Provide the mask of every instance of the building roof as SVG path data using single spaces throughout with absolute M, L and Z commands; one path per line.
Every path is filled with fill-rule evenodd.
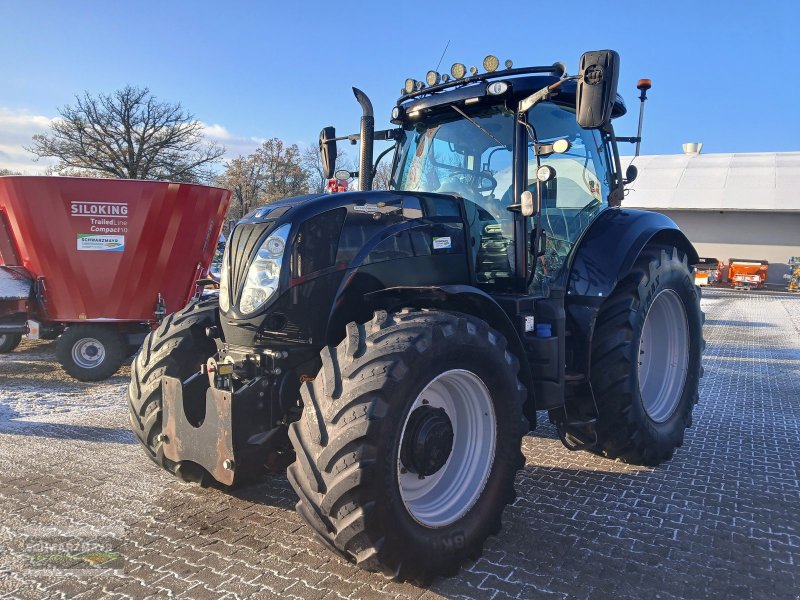
M 778 153 L 754 153 L 638 156 L 633 162 L 638 169 L 638 177 L 630 186 L 623 203 L 623 207 L 657 210 L 800 211 L 800 152 Z M 624 170 L 633 157 L 623 157 L 621 161 Z

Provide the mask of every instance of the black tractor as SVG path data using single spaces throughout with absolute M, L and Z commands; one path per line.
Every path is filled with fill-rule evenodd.
M 358 177 L 359 191 L 294 197 L 256 209 L 235 226 L 222 261 L 219 299 L 195 303 L 168 317 L 147 339 L 133 366 L 128 402 L 132 427 L 153 461 L 186 480 L 230 486 L 284 468 L 298 497 L 297 510 L 326 546 L 360 566 L 396 578 L 420 581 L 455 573 L 464 561 L 478 557 L 487 537 L 500 531 L 503 508 L 515 499 L 514 476 L 525 465 L 520 442 L 545 410 L 567 448 L 651 466 L 670 459 L 683 440 L 697 399 L 703 346 L 700 295 L 691 271 L 698 254 L 676 225 L 664 215 L 620 208 L 625 185 L 635 177 L 635 168 L 622 173 L 617 141 L 640 142 L 638 137 L 616 138 L 611 121 L 627 111 L 616 91 L 620 57 L 611 50 L 585 53 L 577 75 L 567 75 L 564 65 L 516 68 L 489 55 L 482 71 L 455 63 L 449 76 L 430 71 L 425 82 L 408 79 L 392 115 L 393 128 L 375 132 L 371 101 L 358 89 L 353 90 L 363 110 L 360 133 L 337 138 L 333 128 L 324 128 L 320 141 L 326 177 L 335 175 L 336 140 L 360 141 L 359 172 L 336 175 Z M 388 142 L 393 164 L 390 191 L 372 191 L 374 141 Z M 639 81 L 643 107 L 649 80 Z

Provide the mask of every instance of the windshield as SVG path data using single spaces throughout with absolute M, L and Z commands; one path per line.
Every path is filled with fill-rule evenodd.
M 464 207 L 470 235 L 469 245 L 477 280 L 483 286 L 496 292 L 512 287 L 515 262 L 513 241 L 514 237 L 513 216 L 506 208 L 512 196 L 512 181 L 510 177 L 500 178 L 501 173 L 512 172 L 515 116 L 503 106 L 478 107 L 470 109 L 450 106 L 445 111 L 422 122 L 407 124 L 398 154 L 396 190 L 434 192 L 458 195 L 465 200 Z
M 484 206 L 489 206 L 492 200 L 502 198 L 510 189 L 507 181 L 501 190 L 494 175 L 511 167 L 513 155 L 514 114 L 500 106 L 495 106 L 469 112 L 461 112 L 453 107 L 439 115 L 418 123 L 410 123 L 406 126 L 404 139 L 401 143 L 395 188 L 399 190 L 453 193 Z

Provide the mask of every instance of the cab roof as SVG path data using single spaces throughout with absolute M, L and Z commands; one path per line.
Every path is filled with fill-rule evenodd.
M 541 89 L 558 81 L 560 77 L 549 75 L 530 75 L 516 76 L 507 72 L 491 73 L 496 76 L 483 78 L 477 77 L 459 87 L 449 86 L 436 86 L 418 91 L 401 97 L 398 102 L 406 114 L 415 111 L 427 111 L 442 106 L 461 103 L 469 99 L 487 97 L 491 99 L 512 98 L 518 101 Z M 552 101 L 564 105 L 574 106 L 577 87 L 576 81 L 567 81 L 559 89 Z M 494 97 L 488 93 L 488 85 L 501 80 L 509 84 L 508 92 Z M 623 116 L 627 111 L 623 98 L 618 93 L 612 112 L 612 119 Z

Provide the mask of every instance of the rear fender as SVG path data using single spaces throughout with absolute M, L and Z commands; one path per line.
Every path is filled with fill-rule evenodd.
M 655 212 L 616 208 L 604 210 L 585 232 L 573 254 L 568 281 L 565 305 L 568 327 L 571 333 L 570 342 L 573 368 L 590 376 L 591 354 L 590 350 L 597 313 L 604 300 L 612 294 L 618 282 L 628 274 L 646 246 L 657 244 L 675 246 L 687 255 L 689 265 L 696 264 L 699 259 L 695 248 L 673 221 L 664 215 Z
M 594 221 L 580 240 L 572 258 L 566 296 L 584 296 L 592 298 L 606 298 L 612 293 L 620 279 L 628 273 L 645 247 L 650 244 L 665 244 L 677 247 L 686 254 L 690 265 L 698 262 L 698 255 L 691 243 L 670 218 L 655 212 L 615 208 L 604 210 Z
M 531 371 L 520 335 L 509 316 L 497 302 L 486 292 L 468 285 L 449 285 L 447 286 L 403 287 L 388 288 L 365 295 L 364 300 L 370 311 L 381 310 L 396 311 L 406 307 L 436 309 L 459 312 L 472 315 L 485 321 L 493 328 L 500 332 L 507 340 L 509 349 L 518 359 L 520 367 L 519 378 L 529 392 L 524 411 L 533 430 L 536 418 Z

